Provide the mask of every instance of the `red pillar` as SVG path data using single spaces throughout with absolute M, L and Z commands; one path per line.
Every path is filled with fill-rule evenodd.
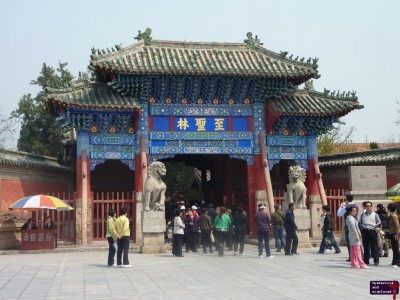
M 81 200 L 82 194 L 82 157 L 80 156 L 78 157 L 77 158 L 76 175 L 76 197 Z
M 139 153 L 135 155 L 135 178 L 134 176 L 135 182 L 135 193 L 142 192 L 143 192 L 143 182 L 141 170 L 142 170 L 141 155 L 140 153 Z M 138 200 L 137 198 L 136 200 Z
M 262 161 L 261 154 L 254 154 L 254 165 L 247 165 L 247 169 L 248 191 L 248 218 L 250 226 L 254 236 L 255 236 L 256 230 L 254 219 L 256 211 L 255 204 L 255 190 L 264 190 L 266 189 L 264 177 L 264 172 L 262 166 Z
M 312 159 L 308 159 L 308 169 L 306 172 L 306 184 L 308 196 L 315 195 L 319 195 L 319 191 L 317 178 L 316 177 L 314 165 Z

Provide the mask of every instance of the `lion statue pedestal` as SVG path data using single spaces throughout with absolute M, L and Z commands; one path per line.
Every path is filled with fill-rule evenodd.
M 164 236 L 164 233 L 166 229 L 165 210 L 165 205 L 164 207 L 166 184 L 161 180 L 161 176 L 166 175 L 166 170 L 164 164 L 160 162 L 154 162 L 149 166 L 148 173 L 144 186 L 143 201 L 143 211 L 141 212 L 142 242 L 140 249 L 140 253 L 145 254 L 165 253 L 166 251 Z
M 140 253 L 145 254 L 150 254 L 165 253 L 166 250 L 164 233 L 166 229 L 165 211 L 142 211 L 141 217 L 142 219 L 142 243 L 140 249 Z
M 284 212 L 288 209 L 289 203 L 295 203 L 295 209 L 294 211 L 295 221 L 298 228 L 296 232 L 297 232 L 299 243 L 298 248 L 310 248 L 313 246 L 310 242 L 309 235 L 309 231 L 311 227 L 311 219 L 310 210 L 306 208 L 307 187 L 305 186 L 306 172 L 301 166 L 294 165 L 289 168 L 289 183 L 287 186 L 287 191 L 285 194 L 285 200 L 282 206 Z
M 313 247 L 310 241 L 309 236 L 309 231 L 311 227 L 311 223 L 310 210 L 308 209 L 295 209 L 294 211 L 295 221 L 298 228 L 296 232 L 298 237 L 298 248 L 311 248 Z

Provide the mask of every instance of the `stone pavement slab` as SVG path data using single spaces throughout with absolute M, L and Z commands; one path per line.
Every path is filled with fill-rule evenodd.
M 257 258 L 257 246 L 245 245 L 245 256 L 234 256 L 232 251 L 226 251 L 224 257 L 219 257 L 215 254 L 188 253 L 182 258 L 173 257 L 170 253 L 154 255 L 145 255 L 131 252 L 129 256 L 134 268 L 124 269 L 106 266 L 107 251 L 21 254 L 0 255 L 0 300 L 23 299 L 181 299 L 289 299 L 375 299 L 379 300 L 392 299 L 389 295 L 370 295 L 370 280 L 400 280 L 400 268 L 396 269 L 389 267 L 392 258 L 381 258 L 381 266 L 372 266 L 369 270 L 351 269 L 349 263 L 345 262 L 347 255 L 347 249 L 342 247 L 342 254 L 326 253 L 322 255 L 317 253 L 317 248 L 299 249 L 300 255 L 286 256 L 282 253 L 272 252 L 275 257 L 271 259 Z

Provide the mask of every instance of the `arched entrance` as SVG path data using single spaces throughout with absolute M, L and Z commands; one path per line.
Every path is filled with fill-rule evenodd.
M 200 184 L 200 188 L 197 194 L 198 199 L 189 199 L 189 201 L 194 200 L 200 204 L 204 201 L 205 205 L 211 203 L 218 206 L 225 206 L 233 208 L 240 204 L 246 209 L 248 205 L 247 162 L 241 159 L 231 158 L 227 155 L 217 154 L 179 154 L 171 158 L 166 158 L 159 160 L 166 163 L 167 169 L 167 178 L 168 176 L 168 165 L 176 163 L 181 163 L 193 167 L 193 172 L 192 176 L 198 176 L 197 180 Z M 167 193 L 171 195 L 175 192 L 168 187 L 168 179 L 167 181 Z M 188 184 L 191 178 L 188 178 Z
M 124 164 L 119 160 L 105 160 L 105 162 L 96 166 L 91 174 L 92 210 L 92 234 L 93 240 L 101 240 L 105 238 L 106 232 L 106 224 L 108 211 L 111 209 L 115 209 L 118 216 L 120 207 L 128 207 L 128 216 L 130 220 L 131 232 L 133 235 L 132 225 L 136 224 L 134 196 L 134 178 L 135 172 L 131 170 L 128 165 Z

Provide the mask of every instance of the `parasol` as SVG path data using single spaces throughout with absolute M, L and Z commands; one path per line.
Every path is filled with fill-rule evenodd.
M 35 195 L 31 196 L 28 196 L 21 199 L 12 204 L 9 208 L 11 210 L 15 209 L 34 210 L 42 209 L 63 210 L 74 210 L 71 206 L 62 200 L 58 198 L 52 196 L 44 195 Z
M 400 202 L 400 183 L 397 183 L 388 190 L 387 191 L 385 194 L 389 199 L 394 201 L 396 202 Z

